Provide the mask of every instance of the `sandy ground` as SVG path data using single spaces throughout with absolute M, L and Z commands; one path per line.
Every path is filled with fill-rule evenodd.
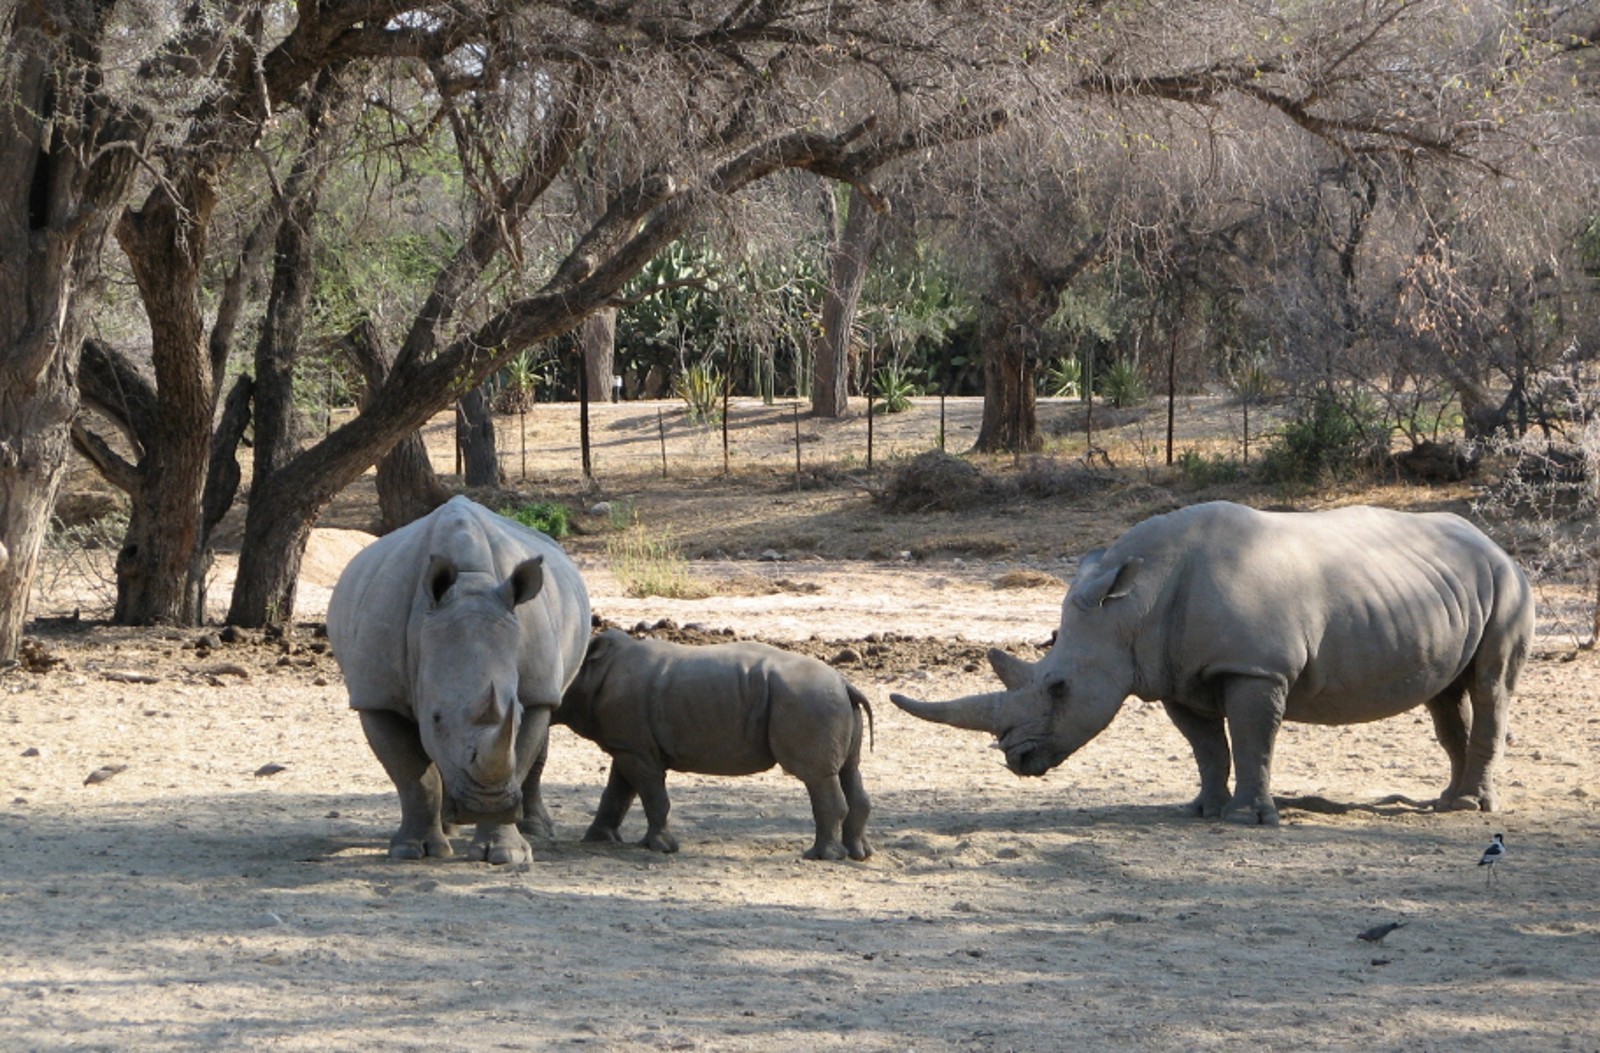
M 864 657 L 841 667 L 876 703 L 876 747 L 864 760 L 876 854 L 865 863 L 805 863 L 810 813 L 802 786 L 777 772 L 738 780 L 675 775 L 670 782 L 680 854 L 581 844 L 608 762 L 595 747 L 556 728 L 545 788 L 559 832 L 527 866 L 385 860 L 399 805 L 347 708 L 335 663 L 312 632 L 196 648 L 201 631 L 139 631 L 39 623 L 33 663 L 0 675 L 0 1050 L 993 1050 L 1126 1049 L 1599 1050 L 1600 723 L 1593 656 L 1568 657 L 1557 609 L 1541 610 L 1544 645 L 1526 671 L 1503 775 L 1502 815 L 1435 815 L 1373 801 L 1433 796 L 1447 771 L 1423 713 L 1344 730 L 1288 726 L 1280 739 L 1275 790 L 1364 806 L 1338 814 L 1290 807 L 1278 829 L 1246 829 L 1178 817 L 1174 806 L 1194 794 L 1193 759 L 1159 707 L 1131 702 L 1105 735 L 1042 780 L 1013 778 L 980 734 L 913 722 L 887 702 L 891 689 L 935 697 L 993 686 L 977 657 L 990 641 L 1023 650 L 1049 635 L 1062 590 L 995 588 L 1006 564 L 973 560 L 707 563 L 696 570 L 713 582 L 765 574 L 788 583 L 772 593 L 673 601 L 626 598 L 596 553 L 579 553 L 598 613 L 623 625 L 667 617 L 835 654 L 848 645 Z M 335 536 L 308 569 L 299 616 L 313 622 L 349 542 Z M 1511 848 L 1492 887 L 1475 862 L 1497 831 Z M 1355 934 L 1389 920 L 1406 924 L 1375 946 Z

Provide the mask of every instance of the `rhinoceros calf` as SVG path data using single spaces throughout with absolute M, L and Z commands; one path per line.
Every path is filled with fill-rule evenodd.
M 1505 739 L 1508 706 L 1535 630 L 1530 586 L 1518 566 L 1482 532 L 1455 515 L 1407 513 L 1362 507 L 1312 513 L 1269 513 L 1221 502 L 1198 505 L 1145 521 L 1085 559 L 1064 603 L 1056 642 L 1036 664 L 993 650 L 989 659 L 1006 690 L 940 704 L 891 695 L 896 705 L 922 718 L 993 733 L 1015 773 L 1035 777 L 1053 768 L 1107 727 L 1128 695 L 1160 702 L 1195 752 L 1202 788 L 1190 807 L 1196 814 L 1250 823 L 1279 821 L 1270 791 L 1270 766 L 1276 734 L 1283 720 L 1338 725 L 1380 720 L 1425 704 L 1451 763 L 1451 776 L 1436 806 L 1443 809 L 1494 811 L 1498 805 L 1493 776 Z M 1236 787 L 1229 796 L 1230 764 L 1236 768 Z
M 635 638 L 612 628 L 593 637 L 582 669 L 567 691 L 554 721 L 595 742 L 613 758 L 610 776 L 585 841 L 621 841 L 619 827 L 637 794 L 649 823 L 643 845 L 660 852 L 677 852 L 678 840 L 667 830 L 669 803 L 664 783 L 667 770 L 719 775 L 752 775 L 778 765 L 807 785 L 816 825 L 815 844 L 803 854 L 808 859 L 865 859 L 872 853 L 863 832 L 871 809 L 859 772 L 863 710 L 871 718 L 869 702 L 835 670 L 821 661 L 751 641 L 697 647 Z
M 495 863 L 528 862 L 533 854 L 522 832 L 550 836 L 550 821 L 539 794 L 550 718 L 582 660 L 591 624 L 588 595 L 576 568 L 553 540 L 458 496 L 428 515 L 370 544 L 352 560 L 335 586 L 328 613 L 328 635 L 369 743 L 399 792 L 403 817 L 388 854 L 403 859 L 452 855 L 444 822 L 477 822 L 468 858 Z

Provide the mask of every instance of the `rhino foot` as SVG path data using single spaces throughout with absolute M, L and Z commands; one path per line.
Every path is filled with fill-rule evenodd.
M 846 848 L 850 859 L 860 861 L 870 858 L 873 853 L 868 841 L 863 837 L 856 841 L 846 843 Z
M 653 851 L 670 854 L 679 851 L 679 843 L 675 836 L 665 831 L 649 834 L 639 844 Z
M 825 844 L 814 845 L 803 853 L 803 858 L 807 860 L 815 860 L 838 861 L 846 859 L 848 855 L 844 845 L 839 842 L 829 842 Z
M 1280 819 L 1276 807 L 1269 801 L 1265 803 L 1233 803 L 1223 812 L 1222 817 L 1227 822 L 1243 825 L 1255 825 L 1278 826 Z
M 530 863 L 534 860 L 532 848 L 514 827 L 498 826 L 488 833 L 480 832 L 468 849 L 467 858 L 472 861 L 489 863 L 497 865 Z
M 610 827 L 591 826 L 582 837 L 582 842 L 593 843 L 613 843 L 620 844 L 623 840 L 618 830 Z
M 550 840 L 554 839 L 555 835 L 553 823 L 548 816 L 526 816 L 515 824 L 520 832 L 527 836 Z
M 1480 796 L 1466 794 L 1441 799 L 1434 808 L 1439 811 L 1475 811 L 1492 812 L 1497 810 L 1496 803 L 1491 795 Z
M 388 855 L 390 859 L 410 861 L 426 858 L 448 858 L 454 855 L 454 850 L 449 841 L 442 832 L 421 838 L 408 838 L 397 835 L 391 839 Z
M 1220 818 L 1224 815 L 1228 801 L 1226 797 L 1213 798 L 1202 794 L 1186 804 L 1180 807 L 1181 813 L 1189 816 L 1210 819 Z

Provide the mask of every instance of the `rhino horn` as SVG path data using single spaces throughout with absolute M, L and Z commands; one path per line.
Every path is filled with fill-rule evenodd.
M 469 715 L 469 719 L 472 724 L 483 727 L 493 726 L 502 722 L 505 715 L 500 706 L 494 689 L 491 685 L 484 697 L 472 710 Z
M 992 668 L 1003 684 L 1010 689 L 1018 689 L 1031 682 L 1035 665 L 998 648 L 991 648 L 987 656 Z
M 922 701 L 897 694 L 890 694 L 891 701 L 901 709 L 922 719 L 968 729 L 994 733 L 996 729 L 998 705 L 1005 692 L 997 692 L 969 696 L 945 702 Z

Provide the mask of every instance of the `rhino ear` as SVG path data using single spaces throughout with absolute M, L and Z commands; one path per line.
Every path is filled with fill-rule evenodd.
M 543 556 L 535 556 L 518 564 L 511 574 L 498 588 L 498 593 L 509 609 L 513 609 L 537 596 L 542 589 L 544 579 L 542 566 Z
M 437 554 L 432 557 L 425 578 L 427 591 L 434 606 L 438 606 L 458 578 L 459 571 L 453 562 L 446 557 Z
M 1113 566 L 1103 566 L 1097 557 L 1094 563 L 1085 565 L 1072 587 L 1069 595 L 1073 605 L 1086 611 L 1101 606 L 1107 601 L 1122 598 L 1129 594 L 1143 563 L 1142 558 L 1133 557 Z

